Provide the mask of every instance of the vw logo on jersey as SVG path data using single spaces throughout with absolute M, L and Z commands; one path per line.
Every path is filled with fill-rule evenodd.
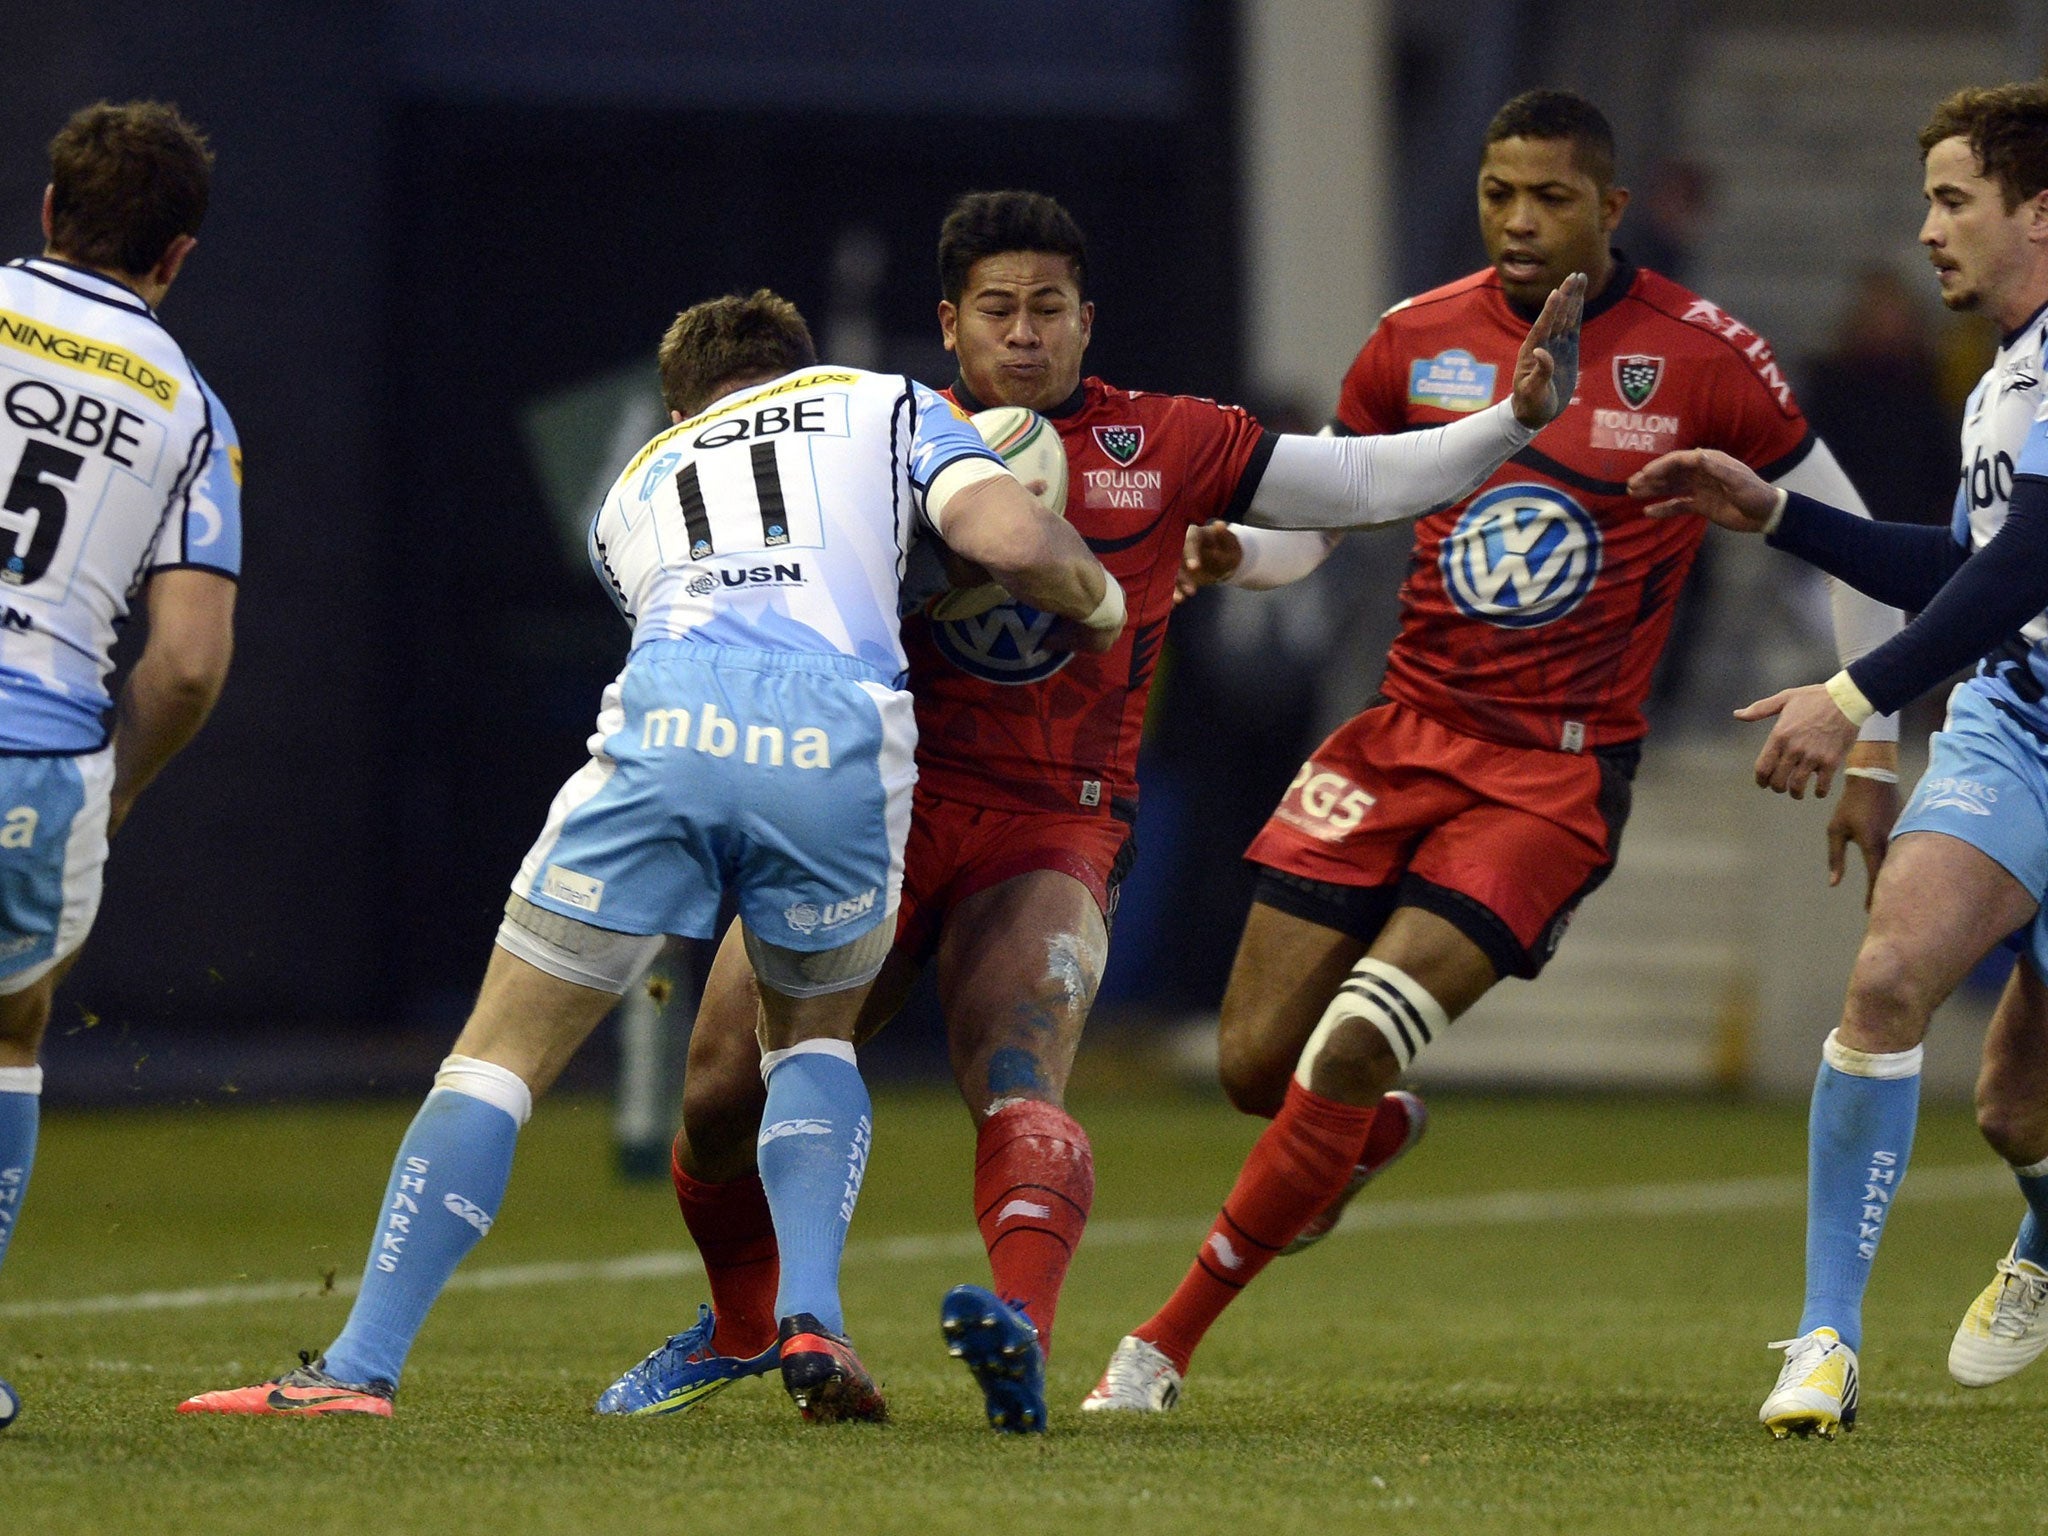
M 1497 488 L 1472 502 L 1441 546 L 1440 565 L 1450 597 L 1464 614 L 1504 628 L 1538 628 L 1560 619 L 1576 608 L 1593 586 L 1602 564 L 1603 542 L 1596 520 L 1566 493 L 1548 484 L 1522 483 Z
M 978 616 L 933 624 L 934 639 L 941 652 L 958 667 L 972 675 L 999 684 L 1027 684 L 1042 680 L 1066 666 L 1072 659 L 1073 652 L 1044 649 L 1042 642 L 1057 622 L 1057 616 L 1020 603 L 999 605 Z

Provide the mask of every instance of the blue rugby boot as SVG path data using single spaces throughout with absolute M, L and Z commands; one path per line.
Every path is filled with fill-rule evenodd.
M 716 1354 L 711 1346 L 716 1324 L 712 1307 L 701 1303 L 697 1323 L 685 1332 L 671 1337 L 605 1390 L 593 1407 L 598 1414 L 647 1415 L 674 1413 L 702 1403 L 739 1379 L 768 1373 L 778 1366 L 778 1349 L 773 1345 L 751 1359 Z
M 1006 1304 L 987 1288 L 964 1283 L 951 1289 L 942 1300 L 941 1323 L 949 1354 L 965 1363 L 984 1393 L 989 1424 L 999 1431 L 1014 1433 L 1045 1432 L 1048 1418 L 1044 1386 L 1044 1356 L 1038 1331 L 1021 1305 Z

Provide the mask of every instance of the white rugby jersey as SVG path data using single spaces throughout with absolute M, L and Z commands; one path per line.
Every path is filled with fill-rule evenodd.
M 117 627 L 149 573 L 194 566 L 235 578 L 240 565 L 240 449 L 227 413 L 147 304 L 125 285 L 68 263 L 33 257 L 0 266 L 0 751 L 61 754 L 95 751 L 107 741 L 108 674 Z
M 2048 307 L 2044 307 L 1999 347 L 1992 364 L 1969 397 L 1961 434 L 1962 470 L 1951 526 L 1952 537 L 1966 550 L 1980 549 L 1999 532 L 2008 514 L 2016 474 L 2048 478 Z M 1985 659 L 1971 685 L 1990 693 L 2045 733 L 2048 726 L 2048 613 L 2030 619 L 2018 636 Z
M 652 439 L 626 466 L 591 523 L 591 562 L 634 627 L 633 642 L 684 637 L 746 648 L 843 654 L 860 658 L 891 679 L 907 670 L 898 628 L 899 595 L 908 549 L 925 522 L 924 495 L 941 468 L 965 457 L 997 458 L 959 411 L 931 389 L 905 377 L 817 365 L 735 392 Z

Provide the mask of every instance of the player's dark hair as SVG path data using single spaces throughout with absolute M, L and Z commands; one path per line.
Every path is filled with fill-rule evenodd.
M 1964 88 L 1941 102 L 1918 137 L 1923 162 L 1936 145 L 1950 138 L 1964 138 L 1977 159 L 1983 176 L 1999 184 L 2008 214 L 2022 202 L 2048 188 L 2048 83 L 2029 81 L 1988 88 Z
M 1613 185 L 1615 178 L 1615 142 L 1610 122 L 1594 104 L 1573 92 L 1554 90 L 1534 90 L 1515 96 L 1501 107 L 1490 122 L 1484 140 L 1486 146 L 1511 138 L 1572 141 L 1576 165 L 1602 189 Z
M 778 375 L 815 364 L 818 356 L 807 324 L 795 305 L 764 287 L 745 297 L 730 295 L 702 302 L 680 313 L 665 332 L 657 353 L 665 403 L 672 410 L 688 417 L 718 397 L 721 385 L 749 377 Z
M 139 276 L 152 271 L 176 237 L 197 234 L 208 205 L 212 156 L 202 135 L 173 105 L 145 100 L 116 105 L 102 101 L 78 111 L 50 142 L 51 180 L 51 251 L 84 265 Z
M 1072 216 L 1052 197 L 1027 190 L 964 193 L 955 203 L 941 226 L 938 255 L 942 294 L 950 303 L 959 304 L 972 266 L 989 256 L 1011 252 L 1035 252 L 1065 257 L 1077 288 L 1085 295 L 1086 243 L 1084 234 Z

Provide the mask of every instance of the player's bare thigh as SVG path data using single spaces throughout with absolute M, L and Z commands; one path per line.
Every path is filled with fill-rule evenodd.
M 0 1067 L 32 1067 L 38 1063 L 40 1045 L 49 1021 L 54 993 L 78 959 L 78 951 L 74 951 L 35 983 L 15 993 L 0 995 Z
M 692 1029 L 687 1058 L 683 1098 L 683 1128 L 675 1151 L 686 1172 L 706 1182 L 725 1182 L 754 1170 L 756 1140 L 766 1093 L 760 1074 L 760 992 L 738 923 L 732 923 L 717 948 Z M 866 1043 L 900 1009 L 918 969 L 901 951 L 893 951 L 867 994 L 855 1035 L 856 1046 Z
M 453 1053 L 493 1063 L 519 1075 L 536 1098 L 546 1091 L 594 1028 L 616 1006 L 617 998 L 610 992 L 571 983 L 542 970 L 500 946 L 493 946 L 479 998 L 454 1046 Z
M 2038 904 L 2009 872 L 1979 849 L 1941 832 L 1922 831 L 1903 834 L 1892 843 L 1874 890 L 1869 924 L 1852 971 L 1840 1029 L 1842 1044 L 1873 1054 L 1905 1051 L 1920 1043 L 1932 1012 L 1996 942 L 2034 917 Z
M 1976 1113 L 1980 1129 L 1994 1150 L 2014 1165 L 2030 1166 L 2048 1158 L 2048 987 L 2029 960 L 2023 957 L 2013 970 L 1985 1038 L 1976 1095 Z
M 960 901 L 946 917 L 937 954 L 939 996 L 947 1027 L 950 1059 L 963 1099 L 978 1119 L 997 1101 L 1022 1098 L 1061 1105 L 1079 1040 L 1108 956 L 1108 931 L 1100 909 L 1086 886 L 1068 874 L 1041 869 L 1014 876 Z
M 1456 1019 L 1498 979 L 1492 963 L 1476 943 L 1443 917 L 1415 907 L 1397 907 L 1370 946 L 1350 935 L 1254 902 L 1233 968 L 1223 1007 L 1220 1044 L 1220 1071 L 1226 1092 L 1240 1110 L 1269 1117 L 1277 1113 L 1302 1052 L 1328 1004 L 1354 965 L 1366 954 L 1397 967 L 1420 983 Z M 1358 1031 L 1356 1040 L 1334 1039 L 1310 1086 L 1343 1098 L 1364 1098 L 1393 1085 L 1399 1066 L 1376 1032 Z

